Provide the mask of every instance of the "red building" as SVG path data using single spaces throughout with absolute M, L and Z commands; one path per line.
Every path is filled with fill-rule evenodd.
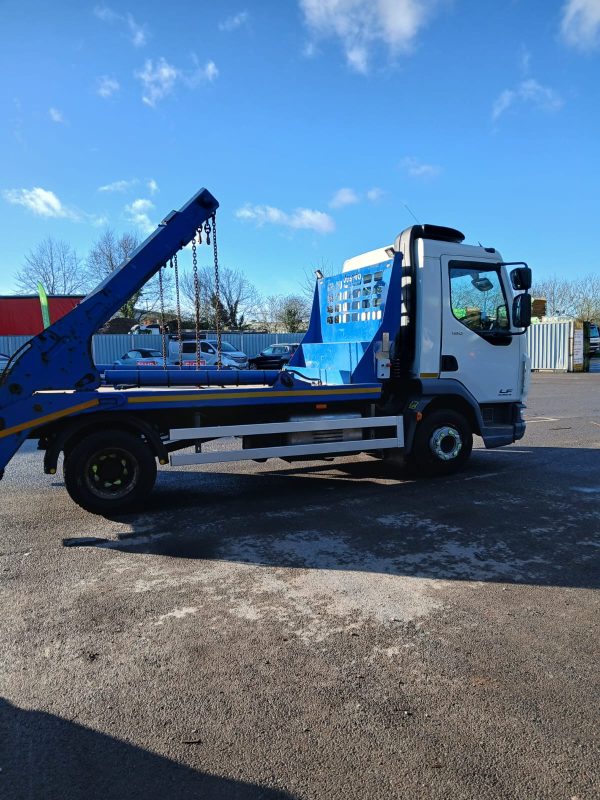
M 32 336 L 40 333 L 43 329 L 42 313 L 39 296 L 35 295 L 26 296 L 18 295 L 0 296 L 0 335 L 21 335 Z M 85 295 L 57 295 L 48 297 L 49 309 L 51 323 L 55 322 L 79 304 Z

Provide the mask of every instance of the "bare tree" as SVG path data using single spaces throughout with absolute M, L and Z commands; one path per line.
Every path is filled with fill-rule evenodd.
M 299 284 L 301 294 L 311 303 L 313 298 L 317 279 L 317 272 L 326 277 L 331 276 L 339 272 L 329 260 L 322 258 L 319 262 L 315 262 L 311 264 L 310 268 L 305 267 L 303 271 L 303 276 Z
M 28 293 L 37 291 L 37 284 L 41 283 L 49 295 L 63 294 L 65 295 L 81 293 L 85 288 L 85 276 L 82 269 L 82 262 L 76 252 L 68 243 L 48 237 L 42 241 L 28 253 L 25 257 L 23 266 L 16 275 L 16 286 L 19 291 Z
M 253 284 L 238 270 L 221 267 L 219 275 L 219 297 L 217 298 L 214 270 L 206 266 L 198 269 L 200 314 L 202 326 L 213 330 L 216 325 L 216 316 L 218 307 L 222 326 L 226 328 L 240 330 L 247 328 L 250 318 L 255 318 L 260 305 L 260 296 Z M 196 295 L 193 274 L 185 271 L 181 279 L 181 292 L 187 301 L 188 307 L 195 308 L 195 299 Z
M 282 301 L 281 296 L 275 295 L 272 295 L 262 298 L 256 312 L 255 319 L 256 324 L 260 329 L 270 333 L 275 333 L 278 329 L 278 317 L 280 312 Z
M 92 247 L 87 258 L 87 274 L 90 282 L 96 284 L 102 281 L 121 265 L 123 261 L 129 258 L 139 243 L 136 233 L 124 233 L 119 239 L 111 229 L 106 229 Z
M 600 321 L 600 274 L 594 273 L 583 277 L 576 281 L 574 288 L 576 317 L 584 321 Z
M 309 306 L 305 298 L 295 295 L 289 295 L 281 298 L 280 304 L 276 317 L 278 329 L 284 332 L 300 332 L 306 330 L 310 311 Z
M 532 289 L 533 297 L 546 300 L 546 312 L 548 316 L 567 316 L 586 321 L 595 321 L 600 320 L 600 275 L 595 273 L 576 279 L 561 278 L 555 275 L 536 282 Z
M 86 264 L 87 268 L 86 272 L 88 284 L 92 287 L 104 280 L 113 272 L 120 267 L 123 262 L 130 257 L 138 245 L 139 241 L 136 233 L 126 232 L 119 237 L 110 229 L 106 229 L 92 247 L 88 255 Z M 158 276 L 156 276 L 130 298 L 121 308 L 119 313 L 125 317 L 139 319 L 142 315 L 160 312 L 160 293 Z M 169 269 L 163 271 L 163 293 L 165 302 L 169 303 L 172 283 L 172 279 Z
M 545 299 L 547 304 L 546 307 L 548 316 L 576 316 L 576 296 L 574 282 L 562 277 L 554 275 L 545 279 L 537 281 L 532 288 L 532 296 L 536 298 Z

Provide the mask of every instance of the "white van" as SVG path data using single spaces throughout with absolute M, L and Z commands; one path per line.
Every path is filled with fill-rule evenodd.
M 589 331 L 590 338 L 589 343 L 589 350 L 591 355 L 595 355 L 600 353 L 600 333 L 599 326 L 595 323 L 591 323 Z
M 248 368 L 248 358 L 246 354 L 238 350 L 225 340 L 221 342 L 221 364 L 227 367 Z M 217 340 L 202 339 L 200 343 L 199 366 L 216 366 L 218 359 Z M 181 361 L 184 366 L 195 366 L 197 362 L 196 355 L 196 339 L 184 339 L 181 343 Z M 180 343 L 176 337 L 168 341 L 168 359 L 170 364 L 179 365 Z
M 133 335 L 150 334 L 161 335 L 161 328 L 160 324 L 156 323 L 151 324 L 147 325 L 136 324 L 130 329 L 129 333 Z

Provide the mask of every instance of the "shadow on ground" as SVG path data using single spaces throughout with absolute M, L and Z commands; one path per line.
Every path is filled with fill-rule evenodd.
M 0 794 L 4 800 L 31 800 L 39 798 L 46 800 L 189 800 L 294 800 L 288 793 L 203 773 L 130 744 L 44 712 L 23 710 L 0 698 Z
M 230 561 L 289 568 L 351 570 L 449 580 L 485 581 L 600 588 L 600 486 L 589 470 L 600 454 L 593 448 L 522 448 L 493 453 L 479 451 L 466 472 L 439 480 L 414 480 L 401 473 L 395 478 L 380 463 L 369 460 L 311 465 L 295 465 L 289 469 L 249 473 L 176 471 L 161 472 L 159 484 L 143 513 L 119 518 L 115 538 L 79 537 L 62 540 L 66 546 L 89 546 L 177 558 Z M 122 533 L 123 521 L 130 529 Z

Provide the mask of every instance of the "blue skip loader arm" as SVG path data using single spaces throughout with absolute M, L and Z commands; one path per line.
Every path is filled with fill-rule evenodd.
M 92 337 L 132 295 L 144 286 L 173 255 L 193 239 L 198 229 L 215 214 L 219 204 L 209 191 L 203 188 L 178 211 L 172 211 L 149 237 L 110 275 L 73 310 L 29 341 L 23 351 L 7 369 L 0 380 L 0 479 L 6 465 L 32 429 L 47 417 L 61 415 L 60 403 L 56 397 L 46 403 L 43 394 L 35 394 L 46 391 L 79 391 L 96 389 L 100 384 L 100 375 L 92 358 Z M 73 397 L 65 393 L 65 407 L 73 404 Z

